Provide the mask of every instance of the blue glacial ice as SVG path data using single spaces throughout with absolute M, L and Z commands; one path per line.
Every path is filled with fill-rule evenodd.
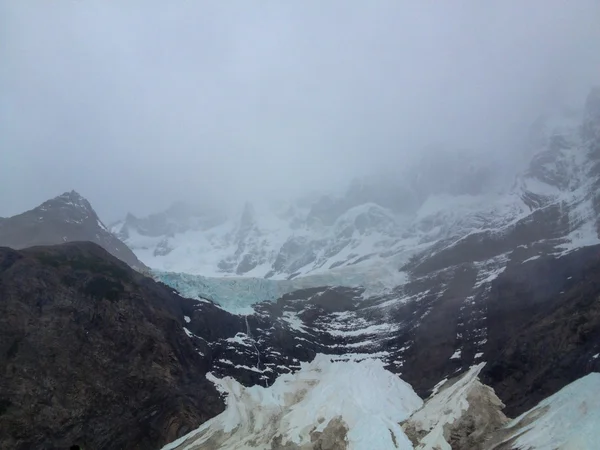
M 364 297 L 386 293 L 392 288 L 404 283 L 406 279 L 406 274 L 388 268 L 384 270 L 378 269 L 370 271 L 358 270 L 329 271 L 322 274 L 315 274 L 290 280 L 283 280 L 243 277 L 208 277 L 183 273 L 167 272 L 154 270 L 153 275 L 155 279 L 177 290 L 183 297 L 212 300 L 226 310 L 236 314 L 253 314 L 252 305 L 265 301 L 274 301 L 286 294 L 302 289 L 325 286 L 365 287 Z

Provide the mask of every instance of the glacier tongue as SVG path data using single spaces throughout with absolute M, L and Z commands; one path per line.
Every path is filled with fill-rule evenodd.
M 225 449 L 261 449 L 284 448 L 291 450 L 326 448 L 322 443 L 337 443 L 336 447 L 326 447 L 360 450 L 413 449 L 412 445 L 399 424 L 422 405 L 422 400 L 415 394 L 410 385 L 386 370 L 382 362 L 376 359 L 367 359 L 360 361 L 344 361 L 319 353 L 311 363 L 302 363 L 300 370 L 294 374 L 281 375 L 270 388 L 255 386 L 246 388 L 230 377 L 219 379 L 208 375 L 223 393 L 227 395 L 225 411 L 182 438 L 166 446 L 162 450 Z
M 252 305 L 265 301 L 274 301 L 286 294 L 299 290 L 316 287 L 333 286 L 356 287 L 364 288 L 363 295 L 370 296 L 383 294 L 388 292 L 395 287 L 404 283 L 407 278 L 406 274 L 384 264 L 370 266 L 368 270 L 353 267 L 334 269 L 325 273 L 309 275 L 288 280 L 281 280 L 245 277 L 207 277 L 199 275 L 158 271 L 152 271 L 154 278 L 163 283 L 177 290 L 182 296 L 199 300 L 206 299 L 212 300 L 224 309 L 235 314 L 253 314 Z

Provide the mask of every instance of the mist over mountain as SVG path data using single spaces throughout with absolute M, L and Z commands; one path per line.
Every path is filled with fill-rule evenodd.
M 89 2 L 28 6 L 20 2 L 2 2 L 3 32 L 1 92 L 0 146 L 5 149 L 0 161 L 0 216 L 13 216 L 57 194 L 75 189 L 91 201 L 105 222 L 122 219 L 128 211 L 140 217 L 167 209 L 175 201 L 236 210 L 246 201 L 274 197 L 287 199 L 316 191 L 343 191 L 352 178 L 392 173 L 419 159 L 425 149 L 436 146 L 451 154 L 459 148 L 508 164 L 525 153 L 530 126 L 539 117 L 564 108 L 581 106 L 591 85 L 597 82 L 600 59 L 596 46 L 600 38 L 597 22 L 600 7 L 594 0 L 583 0 L 572 6 L 557 0 L 522 3 L 506 2 L 484 6 L 468 0 L 456 5 L 423 3 L 408 5 L 386 0 L 370 6 L 363 2 L 244 5 L 166 5 L 153 1 L 145 7 Z
M 225 3 L 221 2 L 0 2 L 0 398 L 0 448 L 217 450 L 246 449 L 297 450 L 596 450 L 600 441 L 600 302 L 600 5 L 597 1 L 459 2 L 333 1 Z

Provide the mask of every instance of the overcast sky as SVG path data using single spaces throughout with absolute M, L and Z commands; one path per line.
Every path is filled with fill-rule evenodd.
M 274 191 L 291 194 L 310 187 L 327 188 L 382 167 L 400 166 L 428 143 L 439 142 L 486 151 L 511 153 L 517 130 L 558 99 L 576 97 L 600 79 L 600 2 L 591 0 L 481 1 L 322 0 L 308 1 L 210 1 L 0 0 L 0 217 L 18 213 L 64 191 L 74 189 L 88 198 L 105 221 L 116 219 L 127 211 L 142 214 L 165 208 L 172 200 L 229 202 Z

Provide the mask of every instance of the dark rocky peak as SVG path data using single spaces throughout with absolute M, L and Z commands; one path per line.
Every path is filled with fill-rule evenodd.
M 66 206 L 71 206 L 79 208 L 87 209 L 92 210 L 90 202 L 74 190 L 69 191 L 71 192 L 66 192 L 52 199 L 48 202 L 62 203 Z
M 117 235 L 122 239 L 128 239 L 130 235 L 130 231 L 134 230 L 142 235 L 155 237 L 162 236 L 168 237 L 180 232 L 185 232 L 189 230 L 205 230 L 220 224 L 226 220 L 226 216 L 218 210 L 208 207 L 193 206 L 182 202 L 175 202 L 168 208 L 162 212 L 151 214 L 143 218 L 139 218 L 129 212 L 124 221 L 117 223 L 116 228 Z
M 586 100 L 584 112 L 584 118 L 581 130 L 583 141 L 592 146 L 591 151 L 596 154 L 600 153 L 600 86 L 591 90 Z
M 92 219 L 98 221 L 98 217 L 88 200 L 72 189 L 72 191 L 64 193 L 43 203 L 33 210 L 43 215 L 53 215 L 64 220 L 79 220 Z
M 153 214 L 144 218 L 139 218 L 132 214 L 128 213 L 123 224 L 118 232 L 119 237 L 124 239 L 129 238 L 130 230 L 134 230 L 141 234 L 148 236 L 161 236 L 169 233 L 169 229 L 167 221 L 166 214 L 162 213 Z
M 256 215 L 255 208 L 251 202 L 245 202 L 240 220 L 240 230 L 246 230 L 253 227 L 255 223 L 255 219 Z
M 475 195 L 483 193 L 491 187 L 495 180 L 495 173 L 492 168 L 497 165 L 493 160 L 493 155 L 484 155 L 480 152 L 463 149 L 453 149 L 433 147 L 426 150 L 417 162 L 407 167 L 406 175 L 410 182 L 410 186 L 417 194 L 419 199 L 423 201 L 430 195 L 444 194 L 455 195 Z
M 206 208 L 202 208 L 198 206 L 194 206 L 184 202 L 180 201 L 176 201 L 170 205 L 165 212 L 165 213 L 169 218 L 183 220 L 190 219 L 188 218 L 201 215 L 206 212 Z
M 357 179 L 353 180 L 348 189 L 345 196 L 346 202 L 349 206 L 354 206 L 367 203 L 373 203 L 398 213 L 410 213 L 415 211 L 418 207 L 419 203 L 414 191 L 407 182 L 407 178 L 400 172 L 395 172 L 391 174 L 381 174 L 376 177 Z
M 130 223 L 132 224 L 137 223 L 138 219 L 139 220 L 136 216 L 131 213 L 128 212 L 125 219 L 125 223 Z
M 341 216 L 346 211 L 348 206 L 347 203 L 342 200 L 326 195 L 319 198 L 312 206 L 307 217 L 308 223 L 311 224 L 319 224 L 329 226 L 334 224 L 337 218 Z
M 140 262 L 130 249 L 106 228 L 88 201 L 74 190 L 58 196 L 43 203 L 37 207 L 18 215 L 5 219 L 0 227 L 0 245 L 18 249 L 41 245 L 53 245 L 76 241 L 88 241 L 96 243 L 118 258 L 137 270 L 145 270 L 146 266 Z
M 187 324 L 183 318 L 201 316 L 203 335 L 209 337 L 227 328 L 228 315 L 210 307 L 203 314 L 196 310 L 198 302 L 181 298 L 171 289 L 137 273 L 96 245 L 86 241 L 55 246 L 37 247 L 19 251 L 0 247 L 0 365 L 2 372 L 0 387 L 0 449 L 54 448 L 118 449 L 158 449 L 222 411 L 223 403 L 214 387 L 204 376 L 209 368 L 208 348 L 199 349 L 184 328 Z

